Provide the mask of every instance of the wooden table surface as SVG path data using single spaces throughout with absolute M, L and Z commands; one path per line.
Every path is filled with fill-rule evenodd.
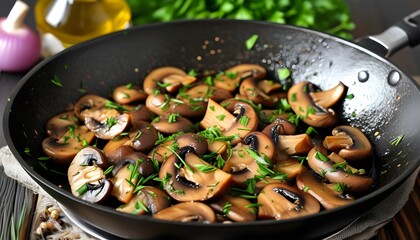
M 354 38 L 380 33 L 388 27 L 412 12 L 416 10 L 420 9 L 420 0 L 347 0 L 349 5 L 352 18 L 356 25 L 356 28 L 353 33 Z M 377 236 L 375 236 L 374 240 L 409 239 L 416 239 L 420 236 L 419 223 L 419 208 L 420 210 L 419 194 L 420 182 L 418 177 L 415 189 L 412 193 L 410 200 L 402 210 L 396 215 L 394 219 L 379 231 Z M 415 76 L 420 76 L 420 46 L 413 48 L 407 47 L 401 50 L 389 59 L 408 75 Z M 24 73 L 18 74 L 13 74 L 0 72 L 0 126 L 3 125 L 3 113 L 5 105 L 7 101 L 8 95 L 15 86 Z M 0 0 L 0 17 L 7 15 L 13 5 L 15 0 Z M 30 27 L 35 28 L 33 11 L 30 11 L 25 23 Z M 0 127 L 0 147 L 6 145 L 2 128 Z M 25 0 L 32 8 L 37 0 Z M 0 233 L 0 240 L 2 238 Z

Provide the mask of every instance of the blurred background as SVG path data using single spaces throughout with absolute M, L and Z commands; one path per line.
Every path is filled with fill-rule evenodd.
M 402 18 L 420 8 L 420 1 L 416 0 L 300 0 L 268 0 L 264 1 L 246 0 L 230 0 L 226 1 L 220 0 L 161 0 L 157 1 L 143 0 L 126 0 L 131 10 L 131 24 L 134 26 L 159 21 L 167 21 L 185 18 L 226 18 L 259 19 L 308 27 L 333 34 L 351 40 L 364 36 L 376 34 L 381 32 Z M 407 48 L 400 51 L 389 59 L 410 75 L 420 75 L 420 47 L 412 49 Z M 36 29 L 34 10 L 37 0 L 23 0 L 32 8 L 24 22 L 32 28 Z M 0 0 L 0 17 L 6 17 L 16 0 Z

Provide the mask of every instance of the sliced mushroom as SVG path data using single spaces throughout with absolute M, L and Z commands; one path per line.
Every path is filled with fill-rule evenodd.
M 242 80 L 246 78 L 252 77 L 256 79 L 261 79 L 265 78 L 266 74 L 266 69 L 261 66 L 254 64 L 240 64 L 230 68 L 223 72 L 223 74 L 217 76 L 216 80 L 214 81 L 215 87 L 225 89 L 231 92 L 235 91 L 235 90 L 239 85 Z
M 55 139 L 60 139 L 65 133 L 69 131 L 70 128 L 80 125 L 79 122 L 78 118 L 75 116 L 73 111 L 65 111 L 54 116 L 49 119 L 46 124 L 46 130 L 48 135 Z
M 117 208 L 118 211 L 120 211 L 136 215 L 153 215 L 162 210 L 171 206 L 170 196 L 164 191 L 156 187 L 150 186 L 145 186 L 139 190 L 128 203 Z
M 259 88 L 258 88 L 257 84 L 256 79 L 252 77 L 248 77 L 242 81 L 239 87 L 239 94 L 249 100 L 256 104 L 261 104 L 266 101 L 270 99 L 270 96 L 265 93 L 264 91 Z
M 73 195 L 93 203 L 98 203 L 103 201 L 110 195 L 112 188 L 112 183 L 105 178 L 103 169 L 106 169 L 109 165 L 105 156 L 101 150 L 93 146 L 89 146 L 84 148 L 77 153 L 70 165 L 67 172 L 68 179 L 71 189 Z
M 339 82 L 336 86 L 330 89 L 323 91 L 310 90 L 309 93 L 312 98 L 313 102 L 319 106 L 323 107 L 324 108 L 329 108 L 337 104 L 338 102 L 342 97 L 346 91 L 346 86 L 341 82 Z
M 271 168 L 271 166 L 274 160 L 274 156 L 276 152 L 274 144 L 270 138 L 266 135 L 260 132 L 252 132 L 246 136 L 243 141 L 239 143 L 234 147 L 226 160 L 225 164 L 222 169 L 232 175 L 233 182 L 237 185 L 245 185 L 246 180 L 253 178 L 257 175 L 261 175 L 260 171 L 261 167 Z
M 232 176 L 201 159 L 195 154 L 193 148 L 189 146 L 178 149 L 177 154 L 171 155 L 162 165 L 159 172 L 159 177 L 163 182 L 164 188 L 171 197 L 178 201 L 205 201 L 219 197 L 226 193 L 232 181 Z
M 111 181 L 113 184 L 112 195 L 116 197 L 120 202 L 127 203 L 132 199 L 136 184 L 141 176 L 145 176 L 146 177 L 154 173 L 154 168 L 153 164 L 144 153 L 134 151 L 126 156 L 122 155 L 120 159 L 114 159 L 115 163 L 111 172 L 112 176 Z
M 128 141 L 124 144 L 130 146 L 136 150 L 144 153 L 148 153 L 150 151 L 155 147 L 155 143 L 158 139 L 158 132 L 156 128 L 150 123 L 145 121 L 137 121 L 135 127 L 130 128 L 129 135 L 130 141 Z
M 248 222 L 256 220 L 256 208 L 250 207 L 252 204 L 252 202 L 245 198 L 227 195 L 219 199 L 209 203 L 210 207 L 217 213 L 221 214 L 234 222 Z
M 346 162 L 342 162 L 341 164 L 337 164 L 330 159 L 330 156 L 328 156 L 327 150 L 321 146 L 316 146 L 310 150 L 308 154 L 308 163 L 311 169 L 322 176 L 330 182 L 344 184 L 347 189 L 351 192 L 355 192 L 360 193 L 368 191 L 373 185 L 374 181 L 370 176 L 366 176 L 364 170 L 353 172 Z
M 87 94 L 78 99 L 74 106 L 74 114 L 83 122 L 85 121 L 85 117 L 93 117 L 93 115 L 97 114 L 97 111 L 102 109 L 105 107 L 106 103 L 108 100 L 105 98 L 95 94 Z
M 288 90 L 288 94 L 287 98 L 290 105 L 293 110 L 297 115 L 302 116 L 301 119 L 307 124 L 311 126 L 318 127 L 328 127 L 332 126 L 337 123 L 338 118 L 333 109 L 330 108 L 330 104 L 333 103 L 335 104 L 341 98 L 344 93 L 344 90 L 340 95 L 334 92 L 331 96 L 327 95 L 323 96 L 331 98 L 328 102 L 321 99 L 313 99 L 311 93 L 315 87 L 311 82 L 303 81 L 294 85 Z M 319 93 L 315 96 L 321 96 Z M 333 91 L 329 91 L 329 93 L 333 93 Z M 323 105 L 316 104 L 318 103 Z M 339 83 L 339 85 L 343 83 Z
M 212 209 L 207 205 L 203 203 L 199 202 L 181 202 L 183 203 L 178 203 L 170 207 L 164 209 L 156 213 L 153 217 L 159 219 L 182 222 L 192 222 L 207 223 L 205 224 L 212 223 L 216 223 L 216 215 Z
M 158 115 L 163 116 L 170 114 L 179 114 L 185 117 L 199 117 L 203 115 L 205 111 L 205 107 L 206 103 L 202 101 L 191 104 L 188 102 L 181 99 L 173 98 L 166 94 L 150 94 L 146 100 L 146 105 L 149 110 Z
M 160 163 L 164 162 L 169 156 L 173 155 L 174 151 L 185 146 L 189 146 L 193 148 L 195 153 L 200 156 L 206 153 L 208 149 L 208 145 L 206 140 L 203 136 L 193 133 L 184 133 L 180 132 L 180 133 L 172 135 L 168 140 L 158 145 L 148 154 L 149 158 L 157 160 Z
M 92 142 L 95 138 L 95 134 L 88 129 L 84 126 L 78 126 L 74 128 L 69 128 L 69 131 L 65 134 L 59 139 L 57 139 L 50 137 L 45 138 L 42 142 L 42 148 L 44 153 L 48 156 L 58 165 L 62 167 L 68 167 L 70 163 L 79 151 Z
M 131 140 L 130 139 L 129 137 L 124 135 L 124 136 L 119 135 L 109 140 L 102 149 L 105 155 L 111 163 L 113 165 L 112 160 L 115 156 L 117 158 L 122 154 L 121 147 L 123 147 L 124 146 L 127 150 L 132 151 L 133 151 L 133 148 L 129 146 L 125 146 L 123 145 L 127 142 Z
M 309 151 L 313 146 L 313 144 L 310 137 L 305 133 L 301 133 L 303 134 L 287 135 L 280 135 L 278 136 L 277 145 L 280 150 L 285 152 L 290 155 L 300 155 L 307 154 Z
M 184 92 L 182 92 L 178 94 L 177 98 L 182 100 L 184 99 L 190 102 L 207 102 L 209 98 L 210 98 L 217 102 L 221 102 L 222 101 L 233 97 L 232 93 L 224 89 L 211 86 L 202 83 L 192 87 Z
M 149 95 L 154 94 L 154 91 L 160 89 L 165 89 L 169 92 L 174 92 L 179 89 L 183 85 L 187 85 L 192 83 L 197 79 L 194 77 L 189 75 L 179 68 L 168 66 L 156 68 L 147 75 L 144 80 L 143 85 L 144 92 Z
M 360 160 L 364 160 L 370 158 L 372 153 L 372 148 L 371 144 L 369 140 L 366 136 L 359 128 L 346 125 L 336 126 L 332 131 L 332 136 L 326 136 L 323 142 L 324 147 L 328 149 L 337 153 L 344 158 L 349 161 Z
M 107 120 L 103 121 L 98 121 L 91 117 L 86 117 L 85 120 L 85 126 L 90 130 L 95 133 L 96 137 L 102 139 L 108 140 L 111 139 L 120 134 L 128 127 L 130 122 L 128 113 L 124 113 L 122 114 L 121 114 L 116 117 L 111 116 L 105 119 Z
M 288 179 L 295 179 L 296 176 L 301 172 L 303 167 L 302 163 L 297 160 L 289 157 L 285 157 L 287 158 L 278 158 L 275 164 L 275 166 L 273 170 L 279 172 L 286 174 Z
M 223 136 L 232 136 L 236 137 L 231 141 L 233 145 L 241 141 L 245 136 L 251 132 L 256 130 L 258 126 L 258 117 L 255 111 L 252 106 L 247 103 L 239 101 L 235 103 L 235 108 L 233 114 L 227 111 L 220 105 L 213 100 L 209 99 L 209 100 L 205 116 L 200 122 L 200 126 L 205 129 L 216 126 L 221 130 Z
M 334 189 L 334 186 L 331 186 L 331 184 L 327 184 L 323 181 L 321 177 L 312 170 L 304 168 L 301 172 L 296 178 L 296 183 L 299 189 L 303 191 L 307 192 L 317 199 L 320 203 L 325 209 L 332 209 L 338 207 L 343 206 L 352 202 L 355 199 L 349 195 L 344 193 L 341 189 Z
M 116 87 L 113 92 L 113 99 L 116 103 L 123 104 L 128 104 L 140 101 L 145 100 L 148 95 L 143 90 L 140 86 L 134 86 L 131 84 L 126 84 L 128 85 L 124 85 Z
M 285 183 L 271 183 L 264 187 L 257 198 L 259 206 L 258 213 L 259 219 L 270 219 L 281 220 L 304 216 L 317 213 L 320 211 L 320 205 L 318 201 L 308 193 L 300 190 L 295 186 L 292 186 Z
M 152 112 L 143 104 L 139 104 L 137 105 L 123 105 L 123 107 L 127 109 L 127 112 L 130 116 L 130 122 L 132 127 L 135 128 L 136 128 L 137 121 L 138 122 L 146 121 L 149 122 L 151 121 L 157 116 Z
M 187 118 L 183 117 L 179 114 L 171 114 L 164 116 L 160 116 L 154 119 L 151 124 L 155 129 L 162 133 L 167 134 L 173 134 L 179 132 L 190 132 L 194 131 L 194 124 Z
M 294 135 L 296 132 L 296 127 L 291 123 L 289 121 L 282 118 L 275 118 L 273 122 L 266 126 L 262 131 L 264 133 L 270 137 L 275 143 L 278 143 L 278 137 L 281 135 Z

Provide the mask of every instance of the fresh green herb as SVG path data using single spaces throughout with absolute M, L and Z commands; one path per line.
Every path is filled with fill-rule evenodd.
M 36 158 L 41 161 L 45 161 L 50 159 L 52 158 L 48 156 L 45 156 L 41 157 Z
M 111 173 L 113 169 L 113 165 L 110 166 L 104 171 L 104 175 L 106 175 L 110 173 L 110 171 Z
M 201 172 L 206 173 L 214 171 L 217 169 L 215 166 L 210 165 L 198 164 L 194 164 L 194 168 L 195 167 Z
M 280 80 L 286 80 L 291 74 L 291 73 L 290 69 L 289 69 L 285 67 L 283 68 L 279 68 L 278 67 L 277 72 L 279 79 Z
M 315 154 L 315 158 L 321 161 L 326 162 L 330 161 L 329 158 L 320 152 L 318 151 L 316 151 Z
M 257 41 L 259 37 L 259 35 L 255 34 L 251 35 L 246 41 L 245 44 L 247 50 L 251 50 L 253 48 Z
M 216 116 L 217 119 L 221 121 L 223 121 L 223 120 L 225 117 L 225 115 L 221 114 L 223 115 L 220 115 Z
M 334 190 L 338 192 L 343 192 L 347 190 L 347 185 L 343 183 L 336 183 L 334 186 Z
M 178 113 L 171 113 L 168 117 L 168 121 L 169 123 L 173 123 L 176 122 L 178 117 L 180 117 L 180 114 Z
M 390 141 L 390 144 L 394 146 L 398 146 L 403 140 L 405 138 L 405 134 L 402 134 Z
M 321 0 L 277 1 L 269 0 L 265 1 L 255 0 L 244 0 L 240 1 L 234 0 L 215 1 L 201 0 L 162 0 L 158 1 L 138 0 L 127 0 L 132 12 L 132 21 L 133 25 L 137 25 L 155 22 L 165 22 L 180 19 L 200 19 L 207 18 L 220 19 L 263 20 L 278 23 L 285 23 L 314 29 L 330 33 L 348 39 L 352 38 L 351 31 L 355 28 L 355 24 L 351 21 L 349 8 L 346 0 Z
M 311 135 L 312 133 L 319 134 L 318 132 L 314 127 L 310 126 L 309 126 L 306 131 L 307 136 L 308 135 Z
M 119 104 L 109 100 L 106 100 L 105 105 L 106 108 L 110 109 L 114 109 L 118 111 L 123 111 L 125 112 L 130 111 L 128 109 L 124 107 Z
M 80 197 L 81 196 L 84 195 L 88 190 L 88 184 L 86 183 L 84 184 L 77 189 L 76 191 Z
M 249 117 L 245 116 L 241 116 L 240 119 L 240 124 L 245 127 L 247 126 L 250 120 Z
M 223 211 L 222 209 L 223 215 L 227 216 L 225 215 L 229 214 L 230 210 L 232 206 L 233 205 L 229 202 L 226 202 L 224 206 L 223 207 Z
M 51 82 L 57 86 L 62 87 L 63 87 L 63 86 L 58 76 L 56 75 L 55 74 L 52 80 L 51 78 Z
M 136 201 L 135 205 L 135 209 L 133 213 L 133 214 L 137 214 L 143 210 L 143 211 L 148 213 L 149 211 L 149 210 L 145 204 L 144 206 L 144 204 L 141 200 L 137 200 L 139 201 Z
M 118 123 L 118 120 L 115 118 L 111 116 L 112 117 L 108 117 L 106 120 L 106 123 L 105 123 L 107 127 L 108 131 L 115 125 Z
M 345 98 L 350 100 L 354 98 L 354 94 L 349 94 L 346 96 L 347 97 Z

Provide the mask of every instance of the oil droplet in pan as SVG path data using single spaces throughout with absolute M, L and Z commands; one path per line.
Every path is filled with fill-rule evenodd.
M 369 78 L 369 73 L 365 70 L 361 71 L 358 73 L 358 80 L 361 82 L 366 82 Z
M 398 84 L 398 83 L 401 79 L 401 75 L 398 71 L 394 70 L 392 70 L 388 76 L 388 83 L 392 86 L 394 86 Z

